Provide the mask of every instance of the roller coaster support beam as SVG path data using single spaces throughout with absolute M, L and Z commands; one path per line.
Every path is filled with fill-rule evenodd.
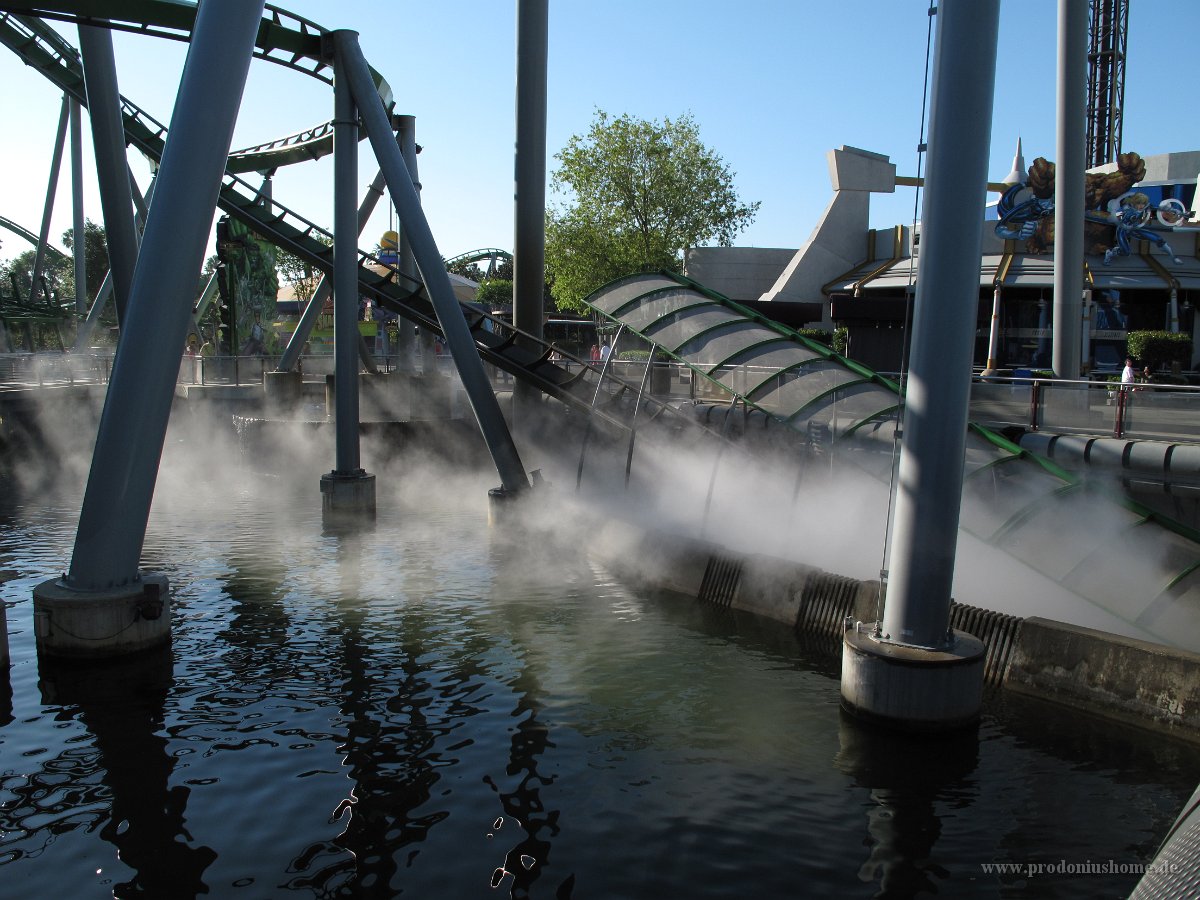
M 517 0 L 516 83 L 516 127 L 513 325 L 539 339 L 543 336 L 545 226 L 546 108 L 548 0 Z M 523 427 L 525 418 L 533 412 L 539 399 L 536 387 L 519 381 L 513 390 L 513 417 L 517 427 Z
M 416 261 L 469 401 L 500 476 L 503 496 L 515 496 L 530 486 L 514 442 L 503 416 L 439 252 L 403 158 L 393 138 L 386 113 L 375 89 L 370 72 L 354 32 L 342 30 L 332 34 L 336 55 L 341 57 L 371 145 L 381 167 L 402 225 L 408 234 Z
M 319 280 L 312 296 L 303 310 L 297 326 L 282 355 L 275 372 L 291 372 L 295 367 L 304 345 L 308 340 L 324 302 L 328 297 L 332 289 L 332 281 L 324 273 Z M 360 236 L 384 191 L 385 183 L 381 169 L 371 183 L 357 213 L 357 234 Z
M 918 281 L 893 531 L 889 549 L 890 569 L 882 623 L 847 628 L 843 645 L 842 702 L 853 713 L 902 728 L 937 730 L 964 726 L 977 721 L 982 699 L 984 647 L 975 637 L 950 631 L 949 622 L 965 453 L 972 353 L 976 322 L 976 298 L 996 65 L 999 0 L 941 0 L 938 9 L 926 186 L 922 218 L 922 278 Z
M 395 117 L 398 144 L 419 202 L 422 186 L 419 179 L 417 159 L 418 155 L 415 131 L 416 121 L 413 115 L 400 115 Z M 414 344 L 419 341 L 412 328 L 402 326 L 397 331 L 397 341 L 396 354 L 398 371 L 406 375 L 415 375 Z M 406 229 L 402 223 L 399 232 L 400 239 L 397 247 L 399 267 L 402 274 L 419 281 L 420 277 Z M 432 337 L 424 332 L 419 340 L 422 354 L 429 352 L 432 356 Z M 422 371 L 426 371 L 423 363 Z
M 84 212 L 82 134 L 82 107 L 78 100 L 71 98 L 69 107 L 70 127 L 72 210 L 73 248 L 76 314 L 81 317 L 87 314 L 86 254 L 86 222 Z
M 121 109 L 111 34 L 107 29 L 95 26 L 79 25 L 79 35 L 101 202 L 117 313 L 118 325 L 124 326 L 138 252 Z
M 334 54 L 334 206 L 333 283 L 334 305 L 335 416 L 336 468 L 322 477 L 323 517 L 328 518 L 375 517 L 375 479 L 361 468 L 359 437 L 359 340 L 358 237 L 356 206 L 359 130 L 358 115 L 342 54 Z
M 91 336 L 98 321 L 105 305 L 112 293 L 113 284 L 111 268 L 106 274 L 97 293 L 88 310 L 86 318 L 81 324 L 77 332 L 74 347 L 76 351 L 86 349 L 90 344 Z
M 1087 123 L 1086 101 L 1087 91 L 1089 10 L 1087 0 L 1058 0 L 1058 40 L 1056 107 L 1057 128 L 1054 206 L 1063 213 L 1055 218 L 1054 254 L 1052 366 L 1057 379 L 1078 379 L 1081 372 L 1080 350 L 1083 285 L 1085 178 L 1087 147 L 1086 133 Z
M 119 343 L 99 427 L 68 575 L 40 585 L 34 591 L 35 629 L 39 650 L 55 656 L 111 656 L 135 651 L 169 641 L 170 597 L 165 576 L 139 572 L 139 562 L 179 366 L 180 352 L 189 323 L 197 273 L 201 267 L 264 4 L 263 0 L 243 0 L 237 3 L 202 3 L 199 7 L 158 176 L 154 200 L 130 295 L 123 338 Z
M 30 302 L 32 306 L 37 303 L 39 290 L 42 284 L 43 268 L 55 198 L 69 121 L 70 100 L 64 93 L 56 136 L 39 237 L 35 253 L 35 258 L 30 289 Z
M 415 135 L 415 115 L 400 115 L 395 117 L 397 128 L 397 141 L 415 191 L 419 200 L 422 186 L 419 180 L 417 165 L 417 147 Z M 420 278 L 406 230 L 401 226 L 400 233 L 400 241 L 397 248 L 400 272 L 415 280 Z

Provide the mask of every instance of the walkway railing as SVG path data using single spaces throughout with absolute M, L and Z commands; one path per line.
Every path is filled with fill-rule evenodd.
M 1123 388 L 1117 383 L 1028 377 L 974 377 L 970 417 L 973 422 L 998 430 L 1010 427 L 1036 431 L 1174 441 L 1200 441 L 1200 387 L 1154 384 L 1140 384 Z M 0 354 L 0 388 L 107 383 L 112 367 L 112 353 L 72 353 L 46 352 Z M 278 355 L 199 357 L 182 356 L 178 384 L 262 385 L 263 374 L 277 369 Z M 691 370 L 680 364 L 654 361 L 648 391 L 662 400 L 728 403 L 731 397 L 711 381 L 694 378 Z M 332 354 L 315 354 L 302 357 L 300 364 L 305 380 L 321 381 L 334 370 Z M 613 374 L 630 383 L 640 384 L 647 362 L 643 360 L 613 360 Z M 397 370 L 399 359 L 394 355 L 374 357 L 376 368 L 385 373 Z M 512 376 L 488 365 L 495 388 L 502 390 L 511 386 Z M 429 355 L 438 372 L 452 375 L 449 355 Z M 569 372 L 584 365 L 567 359 L 559 363 Z M 754 373 L 744 373 L 748 383 L 754 383 Z

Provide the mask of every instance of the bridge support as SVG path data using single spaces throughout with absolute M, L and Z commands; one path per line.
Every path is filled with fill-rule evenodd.
M 348 78 L 373 150 L 382 170 L 403 227 L 408 235 L 411 247 L 464 388 L 505 490 L 511 494 L 526 490 L 529 486 L 515 443 L 505 421 L 446 270 L 403 157 L 393 137 L 385 111 L 378 101 L 371 75 L 354 32 L 342 30 L 333 32 L 335 52 Z
M 356 209 L 358 137 L 358 114 L 343 60 L 335 53 L 334 174 L 334 316 L 335 376 L 333 380 L 336 451 L 336 469 L 321 477 L 322 511 L 324 521 L 336 520 L 340 524 L 374 520 L 376 510 L 375 479 L 361 468 L 359 434 L 360 410 L 359 385 L 358 276 L 358 218 Z
M 977 296 L 1000 0 L 944 0 L 939 4 L 926 188 L 923 207 L 922 270 L 915 302 L 912 356 L 903 417 L 903 443 L 898 467 L 894 526 L 888 551 L 891 569 L 881 622 L 848 629 L 843 640 L 842 703 L 851 713 L 904 728 L 953 728 L 976 720 L 982 701 L 983 657 L 981 642 L 969 635 L 952 633 L 949 620 L 960 509 L 977 304 L 953 301 Z
M 53 656 L 114 656 L 163 644 L 169 639 L 170 599 L 167 578 L 138 570 L 184 340 L 189 326 L 196 274 L 200 270 L 263 7 L 263 0 L 234 4 L 200 4 L 158 176 L 155 200 L 137 263 L 92 459 L 70 566 L 66 577 L 41 584 L 33 591 L 38 652 Z

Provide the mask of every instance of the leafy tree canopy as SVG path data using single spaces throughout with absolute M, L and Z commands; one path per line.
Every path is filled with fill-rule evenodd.
M 476 302 L 490 309 L 513 306 L 513 280 L 498 278 L 493 278 L 480 281 L 475 298 Z
M 735 236 L 753 221 L 760 203 L 743 204 L 733 185 L 734 175 L 720 157 L 701 142 L 698 126 L 690 114 L 659 122 L 640 120 L 627 114 L 614 118 L 598 109 L 587 135 L 574 135 L 555 157 L 560 166 L 552 175 L 551 190 L 567 197 L 567 203 L 547 210 L 546 259 L 555 301 L 563 309 L 583 309 L 582 299 L 605 283 L 631 273 L 664 269 L 679 271 L 688 248 L 710 243 L 729 246 Z

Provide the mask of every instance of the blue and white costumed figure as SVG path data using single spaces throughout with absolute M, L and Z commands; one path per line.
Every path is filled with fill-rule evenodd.
M 1026 182 L 1019 182 L 1009 187 L 1001 197 L 997 204 L 998 223 L 995 227 L 995 234 L 1004 239 L 1022 239 L 1027 240 L 1033 237 L 1041 220 L 1054 213 L 1054 200 L 1033 196 L 1020 202 L 1017 201 L 1018 195 L 1029 187 Z
M 1109 265 L 1116 256 L 1131 255 L 1131 240 L 1146 240 L 1158 247 L 1177 264 L 1181 262 L 1162 235 L 1149 229 L 1157 211 L 1151 207 L 1149 198 L 1145 193 L 1133 191 L 1116 198 L 1110 203 L 1108 212 L 1093 220 L 1105 221 L 1114 226 L 1116 234 L 1116 245 L 1105 251 L 1104 265 Z M 1173 224 L 1187 216 L 1178 200 L 1169 199 L 1162 202 L 1157 210 L 1159 218 L 1166 224 Z

